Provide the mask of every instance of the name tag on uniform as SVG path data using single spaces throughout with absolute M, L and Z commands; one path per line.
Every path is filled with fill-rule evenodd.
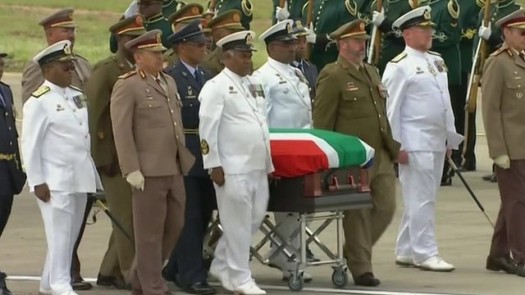
M 346 89 L 348 91 L 357 91 L 359 88 L 356 86 L 355 85 L 353 82 L 347 82 Z
M 229 89 L 229 94 L 237 94 L 237 90 L 236 92 L 233 86 L 230 86 Z
M 416 74 L 421 74 L 425 72 L 420 68 L 422 67 L 416 67 Z

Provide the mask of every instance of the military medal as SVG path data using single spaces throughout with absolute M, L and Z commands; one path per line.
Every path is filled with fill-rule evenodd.
M 438 69 L 439 72 L 443 72 L 444 69 L 443 68 L 441 64 L 438 60 L 435 60 L 434 64 L 435 64 L 437 69 Z
M 76 106 L 80 109 L 84 107 L 84 95 L 82 94 L 83 95 L 78 95 L 73 97 L 73 100 Z
M 251 95 L 255 98 L 257 97 L 257 92 L 256 85 L 254 84 L 250 84 L 249 86 L 248 84 L 248 89 Z

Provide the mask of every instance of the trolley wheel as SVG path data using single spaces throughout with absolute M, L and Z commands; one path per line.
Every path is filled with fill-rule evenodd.
M 348 276 L 347 271 L 341 268 L 335 268 L 332 275 L 332 281 L 335 287 L 340 288 L 342 288 L 346 286 L 348 282 Z
M 291 273 L 291 274 L 288 280 L 288 286 L 291 291 L 300 291 L 302 290 L 304 285 L 304 281 L 302 275 Z

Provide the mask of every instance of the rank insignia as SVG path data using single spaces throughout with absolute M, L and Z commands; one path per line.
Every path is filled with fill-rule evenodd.
M 101 131 L 97 133 L 98 138 L 100 139 L 104 139 L 105 137 L 105 135 L 103 131 Z
M 192 87 L 188 85 L 187 92 L 188 97 L 194 97 L 193 93 L 193 89 Z
M 209 152 L 209 146 L 206 140 L 202 139 L 200 143 L 200 148 L 202 155 L 207 155 Z
M 346 89 L 348 91 L 357 91 L 359 88 L 355 86 L 356 85 L 352 82 L 347 82 Z
M 521 92 L 517 92 L 516 94 L 516 98 L 520 99 L 523 98 L 523 93 Z

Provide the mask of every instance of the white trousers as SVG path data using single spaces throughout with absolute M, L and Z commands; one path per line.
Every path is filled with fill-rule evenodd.
M 230 284 L 234 289 L 252 280 L 251 271 L 249 267 L 249 259 L 252 236 L 257 232 L 267 210 L 269 196 L 267 175 L 265 171 L 261 170 L 242 174 L 235 174 L 225 175 L 225 184 L 221 187 L 215 186 L 219 216 L 223 230 L 223 234 L 219 240 L 214 253 L 214 258 L 211 265 L 213 272 L 224 274 L 224 278 L 228 280 Z
M 43 202 L 37 198 L 37 201 L 41 212 L 44 224 L 48 249 L 41 279 L 40 286 L 41 290 L 51 290 L 53 295 L 63 295 L 72 292 L 70 272 L 73 248 L 81 227 L 87 200 L 87 194 L 83 193 L 72 193 L 51 191 L 51 199 L 47 202 Z
M 445 152 L 431 152 L 418 151 L 414 152 L 409 152 L 409 161 L 408 165 L 399 165 L 399 178 L 401 185 L 404 207 L 402 218 L 397 239 L 396 252 L 398 256 L 412 257 L 416 263 L 420 263 L 431 257 L 438 255 L 438 249 L 435 236 L 435 205 L 437 192 L 440 186 L 441 178 L 444 164 Z

